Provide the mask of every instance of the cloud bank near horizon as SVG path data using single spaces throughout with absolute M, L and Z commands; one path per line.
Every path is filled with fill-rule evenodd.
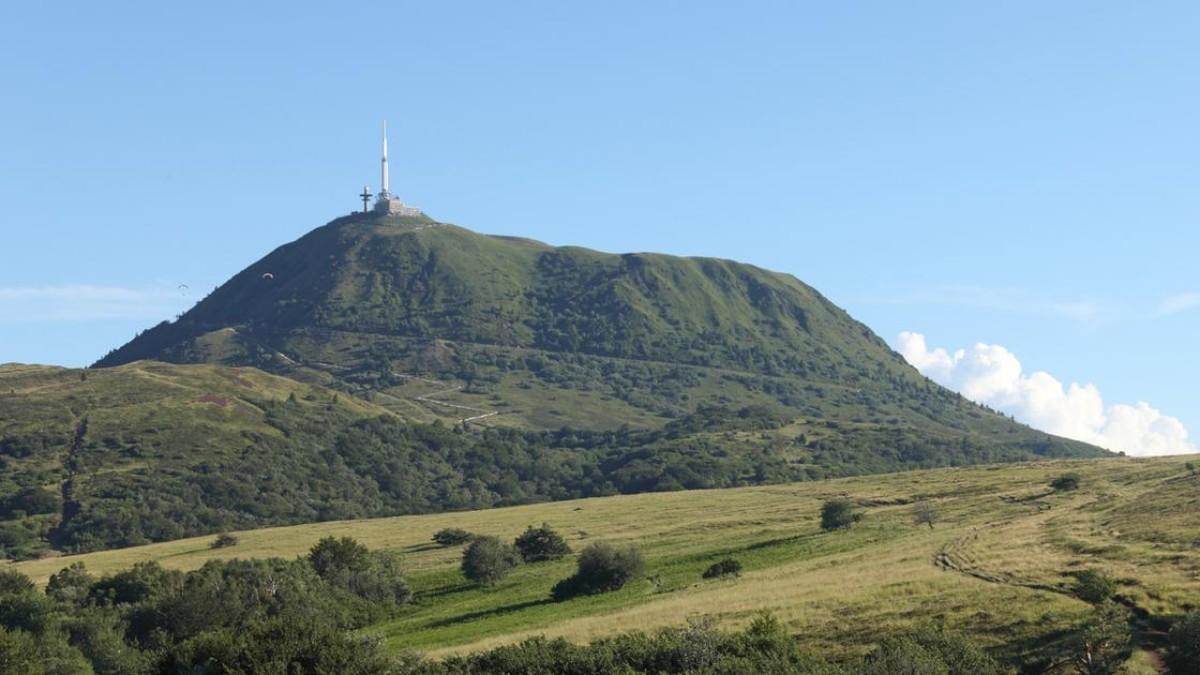
M 1067 386 L 1043 370 L 1026 375 L 1018 358 L 1003 346 L 978 343 L 970 348 L 951 352 L 943 348 L 929 349 L 924 335 L 906 331 L 899 334 L 895 345 L 902 356 L 924 375 L 972 400 L 1011 414 L 1018 420 L 1040 430 L 1136 456 L 1183 454 L 1200 451 L 1189 439 L 1188 431 L 1178 419 L 1165 415 L 1147 403 L 1106 405 L 1098 388 L 1093 384 L 1081 385 L 1074 382 Z

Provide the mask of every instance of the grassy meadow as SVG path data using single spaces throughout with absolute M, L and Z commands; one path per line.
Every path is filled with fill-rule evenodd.
M 1091 607 L 1071 596 L 1072 571 L 1098 568 L 1120 581 L 1119 594 L 1154 616 L 1170 616 L 1200 604 L 1200 500 L 1196 496 L 1200 480 L 1185 458 L 1132 459 L 1116 458 L 931 470 L 772 486 L 618 496 L 465 512 L 323 523 L 240 532 L 238 546 L 213 550 L 208 537 L 15 564 L 42 584 L 53 572 L 78 559 L 94 573 L 111 572 L 148 559 L 177 569 L 193 569 L 213 558 L 299 556 L 324 535 L 351 536 L 371 547 L 401 551 L 416 598 L 398 617 L 368 628 L 394 650 L 413 650 L 435 656 L 486 648 L 540 634 L 584 642 L 616 632 L 681 624 L 694 615 L 714 616 L 724 627 L 742 627 L 761 611 L 772 611 L 807 645 L 830 655 L 863 653 L 882 635 L 931 620 L 947 623 L 1010 656 L 1034 657 L 1086 617 Z M 647 576 L 617 592 L 556 603 L 549 601 L 550 587 L 573 571 L 573 559 L 522 566 L 492 589 L 468 585 L 457 570 L 462 547 L 442 548 L 429 539 L 439 528 L 456 527 L 509 539 L 544 521 L 560 531 L 576 550 L 594 540 L 636 544 L 647 557 Z M 817 516 L 823 499 L 842 494 L 856 500 L 866 517 L 849 531 L 822 532 Z M 703 581 L 701 571 L 725 556 L 743 564 L 741 578 Z M 939 518 L 933 528 L 913 523 L 914 503 L 933 503 Z M 1047 483 L 1069 471 L 1081 477 L 1079 490 L 1054 493 Z

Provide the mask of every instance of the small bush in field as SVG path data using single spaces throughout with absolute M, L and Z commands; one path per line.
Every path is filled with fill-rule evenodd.
M 717 578 L 729 576 L 740 576 L 742 568 L 741 563 L 734 559 L 728 558 L 715 563 L 705 570 L 701 577 L 706 579 Z

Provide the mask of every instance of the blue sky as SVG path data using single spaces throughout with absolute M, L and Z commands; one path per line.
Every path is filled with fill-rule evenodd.
M 1056 431 L 1082 421 L 1069 384 L 1095 385 L 1106 421 L 1142 401 L 1200 436 L 1198 222 L 1200 218 L 1200 5 L 1180 2 L 836 3 L 560 2 L 358 3 L 348 10 L 297 3 L 111 3 L 10 4 L 0 14 L 0 360 L 82 365 L 160 319 L 169 318 L 268 250 L 354 208 L 363 183 L 377 184 L 378 122 L 390 120 L 393 189 L 435 217 L 475 229 L 616 251 L 647 250 L 734 258 L 798 275 L 899 347 L 902 330 L 923 335 L 904 352 L 933 377 Z M 1034 371 L 1046 371 L 1062 384 L 1062 411 L 1040 409 Z M 1023 368 L 1014 377 L 1009 361 L 975 344 L 1000 347 Z

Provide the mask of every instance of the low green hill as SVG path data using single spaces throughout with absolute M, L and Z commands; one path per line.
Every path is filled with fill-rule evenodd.
M 54 549 L 71 552 L 133 545 L 231 529 L 338 519 L 464 509 L 622 493 L 737 486 L 914 467 L 973 463 L 992 455 L 951 435 L 922 437 L 920 456 L 904 453 L 905 444 L 868 451 L 877 431 L 838 427 L 765 406 L 705 407 L 655 429 L 530 431 L 415 422 L 347 394 L 246 368 L 141 361 L 115 368 L 83 370 L 27 366 L 0 367 L 0 555 L 24 559 Z M 860 441 L 859 447 L 829 441 L 840 431 Z M 1018 459 L 1028 454 L 1001 448 L 999 458 Z

